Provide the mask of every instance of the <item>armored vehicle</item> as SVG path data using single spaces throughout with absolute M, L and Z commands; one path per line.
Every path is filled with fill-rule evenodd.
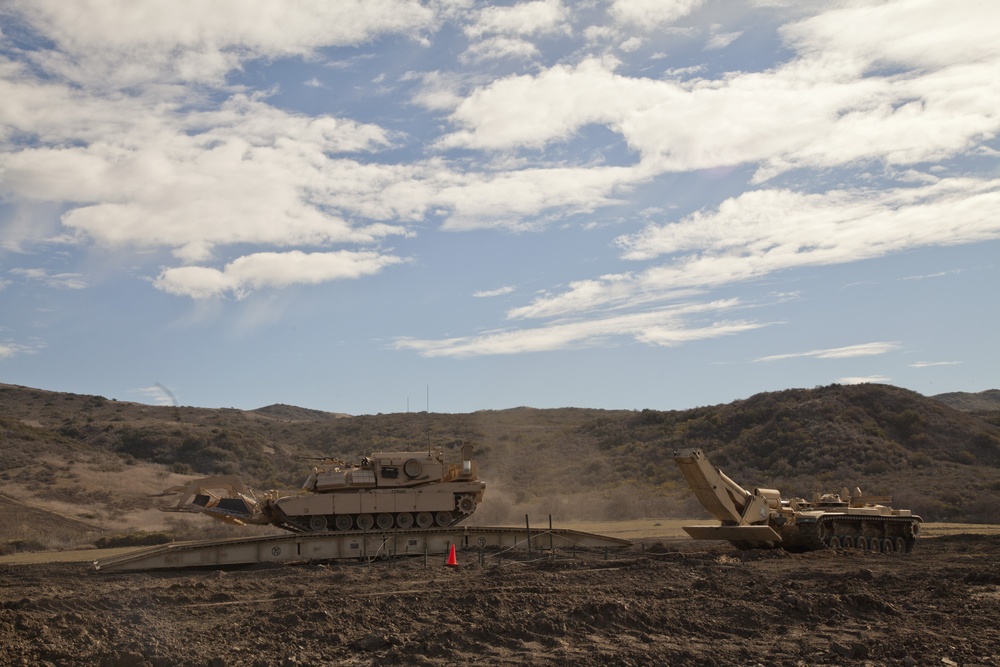
M 462 446 L 463 461 L 459 464 L 445 464 L 442 449 L 420 452 L 375 452 L 356 465 L 330 459 L 323 466 L 315 467 L 298 493 L 284 494 L 270 490 L 260 499 L 237 477 L 232 475 L 204 478 L 166 490 L 161 495 L 180 495 L 178 503 L 163 510 L 203 513 L 222 521 L 238 524 L 270 524 L 295 532 L 411 529 L 449 526 L 464 520 L 473 513 L 483 498 L 485 483 L 478 481 L 476 465 L 471 458 L 473 446 Z
M 890 497 L 864 496 L 858 488 L 852 493 L 845 489 L 839 494 L 825 494 L 808 501 L 800 498 L 782 499 L 777 489 L 755 489 L 752 493 L 742 488 L 718 469 L 713 467 L 700 449 L 687 449 L 674 453 L 674 460 L 702 505 L 722 523 L 718 526 L 688 526 L 683 528 L 692 538 L 702 540 L 727 540 L 739 549 L 780 547 L 790 551 L 805 551 L 826 548 L 856 548 L 885 553 L 912 551 L 923 519 L 907 510 L 896 510 L 888 506 Z

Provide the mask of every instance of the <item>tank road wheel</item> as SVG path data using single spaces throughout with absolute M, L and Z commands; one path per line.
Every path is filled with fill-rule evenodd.
M 868 546 L 867 539 L 862 536 L 857 539 L 856 546 L 859 550 L 867 550 Z
M 846 549 L 853 549 L 855 546 L 854 538 L 848 535 L 843 537 L 842 540 L 843 547 Z
M 400 529 L 405 530 L 413 527 L 414 523 L 414 518 L 412 514 L 403 512 L 399 514 L 396 518 L 396 524 Z
M 433 515 L 428 512 L 421 512 L 416 515 L 416 525 L 420 528 L 429 528 L 434 525 L 434 520 Z
M 869 550 L 873 553 L 880 553 L 882 550 L 882 541 L 877 538 L 872 537 L 869 541 Z
M 450 512 L 440 511 L 435 514 L 435 520 L 436 524 L 440 527 L 445 527 L 451 524 L 453 520 L 453 518 Z
M 829 545 L 830 549 L 841 549 L 842 545 L 841 539 L 835 535 L 830 538 Z
M 464 495 L 458 498 L 457 505 L 458 510 L 463 514 L 467 515 L 472 513 L 476 508 L 476 502 L 474 497 L 470 495 Z
M 392 515 L 387 513 L 381 513 L 376 516 L 376 523 L 379 528 L 383 530 L 387 530 L 391 528 L 393 524 L 394 520 Z
M 327 528 L 327 521 L 325 517 L 321 515 L 315 515 L 309 518 L 309 530 L 316 532 L 324 532 Z
M 351 516 L 347 514 L 341 514 L 336 517 L 335 522 L 335 526 L 337 530 L 342 531 L 346 531 L 350 530 L 353 526 L 353 520 Z
M 892 540 L 887 538 L 883 540 L 882 545 L 882 552 L 886 554 L 892 554 L 894 551 L 894 545 Z
M 901 554 L 906 552 L 906 539 L 900 536 L 895 539 L 895 552 Z
M 374 525 L 374 520 L 371 514 L 364 513 L 357 516 L 356 522 L 359 529 L 366 530 L 370 530 Z

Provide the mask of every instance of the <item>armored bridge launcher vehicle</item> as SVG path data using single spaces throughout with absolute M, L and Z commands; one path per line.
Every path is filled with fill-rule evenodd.
M 683 528 L 692 538 L 700 540 L 726 540 L 739 549 L 780 547 L 790 551 L 804 551 L 828 548 L 857 548 L 886 553 L 912 551 L 923 519 L 907 510 L 896 510 L 888 506 L 890 497 L 863 496 L 859 488 L 852 494 L 846 488 L 839 494 L 825 494 L 808 501 L 800 498 L 782 499 L 778 490 L 759 488 L 750 493 L 710 464 L 701 449 L 686 449 L 674 453 L 674 460 L 702 505 L 722 523 L 717 526 L 689 526 Z
M 168 489 L 159 495 L 180 495 L 176 506 L 160 508 L 167 511 L 204 513 L 218 520 L 236 524 L 271 524 L 293 532 L 311 532 L 361 530 L 381 530 L 444 527 L 458 523 L 472 514 L 483 499 L 485 483 L 478 481 L 476 465 L 471 458 L 473 446 L 466 445 L 461 448 L 463 460 L 460 464 L 445 464 L 442 449 L 423 452 L 375 452 L 357 465 L 329 459 L 324 466 L 315 467 L 298 493 L 283 495 L 276 491 L 268 491 L 260 500 L 238 477 L 230 475 L 204 478 Z

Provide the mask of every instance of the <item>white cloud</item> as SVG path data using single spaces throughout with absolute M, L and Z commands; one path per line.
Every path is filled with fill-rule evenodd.
M 305 253 L 294 251 L 285 253 L 258 253 L 238 258 L 220 270 L 204 267 L 190 266 L 165 269 L 155 281 L 156 288 L 172 294 L 188 296 L 197 299 L 224 296 L 230 292 L 240 299 L 252 290 L 264 288 L 281 288 L 296 284 L 315 284 L 335 280 L 357 278 L 378 273 L 385 267 L 402 262 L 402 258 L 370 252 L 355 252 L 343 251 L 320 253 Z
M 507 285 L 509 286 L 504 286 L 491 290 L 486 290 L 474 292 L 471 296 L 478 298 L 489 298 L 506 295 L 515 291 L 515 287 Z
M 485 355 L 515 354 L 563 349 L 579 349 L 612 345 L 620 338 L 629 338 L 643 344 L 668 347 L 691 341 L 715 338 L 760 328 L 767 324 L 741 321 L 717 321 L 704 323 L 700 320 L 708 314 L 733 309 L 740 305 L 737 300 L 721 300 L 716 302 L 687 304 L 630 314 L 605 316 L 586 321 L 560 322 L 534 327 L 482 333 L 476 336 L 451 338 L 438 340 L 398 339 L 394 345 L 396 349 L 413 350 L 426 357 L 467 357 Z
M 137 0 L 125 6 L 114 0 L 80 0 L 68 5 L 60 0 L 13 0 L 7 5 L 56 44 L 56 50 L 34 54 L 46 69 L 67 78 L 94 86 L 122 88 L 139 84 L 168 81 L 218 82 L 244 58 L 310 56 L 318 47 L 357 45 L 386 32 L 415 33 L 433 26 L 433 12 L 415 0 L 303 0 L 291 4 L 274 0 L 218 0 L 208 3 L 191 0 Z
M 82 146 L 65 145 L 31 148 L 0 154 L 0 168 L 4 173 L 0 194 L 13 199 L 63 202 L 77 205 L 62 217 L 64 226 L 112 246 L 170 247 L 188 261 L 206 259 L 217 244 L 256 243 L 288 245 L 366 242 L 404 229 L 383 226 L 356 227 L 323 209 L 337 206 L 336 196 L 330 193 L 328 179 L 344 167 L 332 154 L 365 151 L 388 144 L 386 133 L 377 127 L 326 117 L 309 118 L 291 115 L 244 96 L 233 96 L 216 111 L 184 116 L 147 116 L 125 104 L 113 133 Z M 63 135 L 57 139 L 70 144 L 89 137 L 73 136 L 73 127 L 62 127 Z M 92 108 L 78 106 L 69 109 L 85 120 Z M 47 134 L 53 136 L 61 127 L 55 122 Z
M 154 405 L 167 406 L 176 405 L 176 400 L 172 392 L 167 388 L 159 383 L 153 386 L 138 388 L 131 390 L 131 392 L 143 396 L 148 399 L 152 400 Z
M 411 98 L 412 103 L 430 110 L 448 110 L 453 109 L 459 105 L 463 99 L 459 91 L 462 85 L 461 79 L 452 73 L 434 71 L 421 73 L 408 72 L 401 77 L 401 81 L 420 80 L 422 84 L 421 88 Z
M 752 191 L 726 201 L 716 209 L 694 214 L 677 223 L 649 226 L 637 235 L 619 237 L 618 242 L 629 259 L 647 259 L 661 255 L 695 251 L 703 253 L 738 253 L 751 259 L 773 256 L 770 270 L 795 265 L 805 258 L 809 264 L 826 264 L 880 256 L 889 252 L 927 245 L 960 244 L 1000 237 L 1000 222 L 990 213 L 1000 202 L 1000 180 L 979 180 L 971 178 L 951 178 L 921 187 L 873 191 L 865 190 L 833 191 L 821 194 L 805 194 L 782 190 L 764 190 Z
M 359 216 L 385 222 L 419 220 L 431 209 L 445 207 L 450 230 L 495 226 L 521 228 L 539 223 L 522 219 L 548 212 L 589 212 L 613 202 L 612 192 L 651 178 L 659 172 L 763 160 L 762 177 L 802 164 L 826 165 L 867 157 L 907 161 L 953 152 L 998 123 L 991 98 L 961 105 L 966 124 L 928 116 L 930 98 L 907 119 L 906 103 L 895 110 L 890 105 L 943 85 L 950 77 L 856 78 L 860 65 L 830 67 L 818 52 L 830 26 L 818 17 L 787 29 L 788 38 L 802 53 L 800 60 L 767 72 L 677 83 L 617 75 L 611 62 L 587 57 L 576 66 L 556 65 L 537 74 L 502 78 L 461 98 L 457 81 L 444 74 L 427 74 L 415 101 L 431 109 L 455 109 L 451 119 L 460 129 L 442 139 L 437 146 L 500 150 L 516 147 L 539 148 L 571 137 L 586 124 L 604 124 L 621 133 L 643 158 L 632 170 L 564 166 L 491 174 L 431 161 L 399 166 L 329 160 L 329 153 L 364 152 L 390 146 L 393 138 L 381 127 L 328 117 L 308 118 L 273 109 L 264 100 L 234 94 L 220 109 L 184 117 L 163 105 L 163 89 L 150 99 L 121 94 L 90 97 L 76 88 L 36 82 L 21 65 L 6 64 L 0 125 L 46 139 L 41 146 L 2 160 L 9 191 L 21 198 L 85 204 L 65 217 L 66 224 L 106 243 L 168 246 L 186 261 L 204 261 L 218 244 L 251 242 L 289 245 L 355 242 L 405 230 L 383 226 L 359 230 L 344 216 Z M 304 52 L 326 44 L 355 43 L 385 30 L 404 30 L 428 24 L 427 11 L 412 3 L 379 4 L 380 9 L 399 9 L 399 17 L 379 19 L 361 3 L 296 5 L 280 35 L 261 32 L 257 20 L 230 26 L 199 8 L 181 30 L 173 5 L 150 3 L 144 7 L 164 28 L 141 26 L 136 36 L 115 36 L 104 49 L 129 51 L 134 43 L 165 44 L 171 29 L 179 31 L 172 54 L 204 43 L 235 48 L 241 59 Z M 25 11 L 69 52 L 89 52 L 107 31 L 129 25 L 135 16 L 118 16 L 96 0 L 84 5 L 97 16 L 76 35 L 49 1 Z M 473 34 L 534 34 L 562 28 L 567 10 L 555 1 L 485 9 Z M 654 22 L 693 11 L 697 3 L 616 3 L 613 14 Z M 312 24 L 324 25 L 334 12 L 363 14 L 355 27 L 323 37 Z M 502 43 L 526 56 L 534 45 L 506 37 L 482 43 L 483 55 Z M 867 63 L 878 60 L 877 48 L 843 40 L 837 52 L 856 48 Z M 215 231 L 187 223 L 199 209 L 209 211 Z M 165 177 L 170 190 L 157 192 L 137 181 Z M 979 83 L 980 69 L 963 61 L 966 85 Z M 544 203 L 532 183 L 541 179 L 552 203 Z M 997 49 L 978 46 L 987 66 Z M 245 223 L 252 209 L 267 226 Z M 517 187 L 526 187 L 528 197 L 510 196 Z M 258 16 L 269 16 L 273 6 L 263 3 Z M 886 22 L 894 16 L 887 11 L 871 19 Z M 852 140 L 844 129 L 862 132 Z M 961 10 L 958 25 L 968 27 Z
M 952 361 L 948 361 L 930 362 L 920 361 L 909 365 L 910 367 L 915 368 L 923 368 L 941 366 L 960 365 L 964 362 Z
M 705 47 L 706 50 L 719 50 L 728 46 L 742 35 L 742 32 L 731 32 L 729 33 L 717 33 L 712 35 Z
M 854 190 L 811 195 L 782 190 L 753 191 L 728 200 L 715 209 L 692 214 L 675 223 L 649 225 L 642 232 L 617 239 L 625 258 L 644 261 L 666 255 L 669 262 L 640 271 L 577 281 L 562 292 L 542 295 L 529 304 L 511 311 L 510 317 L 541 317 L 564 316 L 597 308 L 675 298 L 690 291 L 749 281 L 782 270 L 799 267 L 846 263 L 930 245 L 954 245 L 1000 238 L 1000 221 L 994 213 L 1000 206 L 1000 180 L 986 181 L 968 178 L 944 179 L 929 186 L 882 191 Z
M 613 203 L 616 189 L 629 187 L 639 180 L 634 169 L 613 167 L 553 167 L 540 169 L 532 168 L 501 172 L 497 174 L 467 174 L 453 184 L 444 184 L 430 197 L 433 203 L 447 207 L 452 211 L 442 226 L 447 230 L 465 230 L 489 227 L 501 227 L 519 230 L 537 227 L 533 217 L 547 211 L 557 211 L 561 214 L 592 211 L 599 207 Z
M 22 351 L 18 345 L 10 343 L 0 343 L 0 360 L 10 358 L 16 355 Z
M 537 47 L 529 41 L 523 39 L 506 37 L 493 37 L 474 44 L 468 48 L 463 57 L 474 61 L 499 60 L 506 58 L 529 59 L 536 57 L 540 53 Z
M 613 302 L 622 303 L 636 303 L 636 275 L 627 273 L 603 275 L 595 279 L 587 279 L 570 282 L 568 289 L 557 295 L 545 295 L 534 300 L 531 304 L 513 309 L 507 313 L 509 318 L 516 319 L 559 316 L 574 313 L 583 313 Z
M 942 271 L 931 274 L 919 275 L 905 276 L 900 280 L 908 280 L 906 281 L 931 279 L 955 275 L 961 274 L 964 270 L 960 269 L 954 269 L 947 271 Z
M 517 3 L 511 6 L 489 6 L 479 12 L 474 23 L 465 27 L 465 34 L 471 38 L 478 38 L 488 34 L 501 35 L 536 35 L 566 30 L 565 22 L 568 16 L 568 11 L 559 0 L 537 0 L 539 1 Z
M 199 298 L 373 273 L 401 259 L 374 251 L 324 251 L 335 245 L 371 246 L 390 235 L 407 235 L 431 217 L 446 230 L 537 228 L 569 214 L 588 213 L 620 202 L 633 187 L 667 173 L 756 164 L 758 184 L 793 169 L 899 165 L 903 187 L 883 192 L 846 187 L 820 194 L 773 188 L 749 192 L 697 213 L 620 238 L 623 259 L 661 264 L 577 280 L 506 313 L 511 318 L 593 316 L 597 324 L 573 323 L 459 339 L 442 350 L 539 349 L 561 338 L 571 345 L 591 345 L 617 334 L 655 345 L 760 326 L 737 321 L 657 325 L 609 316 L 606 309 L 651 308 L 718 286 L 747 281 L 787 268 L 848 262 L 927 245 L 965 243 L 998 238 L 998 180 L 939 178 L 926 162 L 991 151 L 980 143 L 1000 133 L 1000 23 L 982 3 L 961 0 L 848 3 L 782 29 L 791 57 L 762 71 L 712 74 L 704 64 L 667 71 L 667 78 L 639 78 L 595 46 L 527 68 L 494 80 L 488 71 L 411 72 L 403 80 L 421 82 L 411 101 L 434 113 L 450 112 L 446 135 L 417 140 L 371 122 L 291 113 L 225 82 L 225 75 L 258 58 L 321 58 L 321 47 L 362 44 L 390 32 L 416 38 L 438 28 L 437 19 L 455 19 L 472 40 L 466 64 L 502 58 L 539 59 L 552 35 L 571 37 L 571 9 L 556 0 L 470 10 L 471 3 L 421 3 L 389 0 L 281 3 L 270 0 L 206 3 L 148 0 L 128 6 L 108 0 L 82 0 L 69 8 L 55 0 L 8 3 L 55 46 L 28 53 L 19 64 L 0 56 L 0 197 L 23 208 L 53 202 L 65 209 L 61 240 L 169 250 L 186 266 L 164 267 L 155 285 L 164 291 Z M 702 1 L 617 0 L 608 7 L 614 26 L 587 28 L 587 39 L 613 39 L 625 49 L 661 38 L 654 33 L 699 11 Z M 594 124 L 622 136 L 635 161 L 631 166 L 610 166 L 598 158 L 560 151 Z M 722 48 L 743 33 L 712 26 L 708 48 Z M 210 264 L 222 247 L 248 253 L 219 269 Z M 320 249 L 325 252 L 254 252 L 245 247 Z M 4 239 L 6 247 L 21 248 L 26 237 Z
M 648 85 L 616 76 L 597 59 L 588 59 L 576 66 L 555 65 L 538 75 L 522 75 L 503 78 L 475 91 L 461 102 L 450 117 L 453 122 L 466 128 L 447 135 L 438 143 L 442 148 L 461 147 L 477 149 L 540 148 L 551 142 L 568 138 L 582 126 L 593 123 L 612 124 L 635 99 L 636 95 L 628 95 L 628 87 Z
M 625 52 L 630 52 L 638 50 L 642 47 L 644 41 L 641 37 L 633 36 L 623 41 L 618 48 Z
M 788 359 L 801 358 L 837 359 L 881 355 L 899 349 L 899 343 L 889 342 L 874 342 L 837 348 L 821 349 L 804 352 L 782 354 L 763 357 L 752 360 L 756 362 L 768 362 Z
M 47 270 L 38 268 L 34 269 L 13 268 L 9 270 L 10 274 L 19 276 L 29 280 L 39 282 L 47 286 L 55 288 L 76 289 L 82 289 L 87 287 L 82 275 L 77 273 L 63 273 L 51 274 Z
M 222 84 L 222 75 L 248 60 L 263 57 L 311 56 L 319 46 L 358 44 L 386 32 L 407 32 L 432 27 L 433 12 L 416 2 L 387 0 L 328 3 L 309 0 L 290 6 L 269 0 L 211 4 L 149 0 L 121 8 L 120 3 L 86 0 L 69 7 L 43 0 L 9 7 L 55 46 L 25 53 L 37 70 L 0 58 L 0 141 L 28 137 L 35 142 L 8 144 L 0 155 L 0 198 L 24 204 L 55 202 L 69 208 L 60 221 L 80 242 L 90 239 L 111 247 L 169 248 L 185 262 L 205 262 L 218 246 L 242 244 L 319 247 L 342 243 L 369 244 L 387 235 L 408 233 L 402 226 L 377 220 L 350 221 L 337 213 L 363 210 L 385 183 L 370 169 L 371 181 L 342 195 L 331 180 L 361 164 L 343 156 L 389 148 L 393 138 L 379 126 L 325 116 L 310 117 L 280 110 L 266 103 L 266 97 L 219 88 L 223 102 L 213 107 L 193 84 Z M 178 275 L 166 271 L 159 285 L 194 293 L 245 289 L 248 280 L 213 270 L 188 267 Z M 56 240 L 56 236 L 23 235 L 3 241 L 6 247 L 23 249 L 25 241 Z
M 609 12 L 615 21 L 629 26 L 651 31 L 673 23 L 689 15 L 702 6 L 706 0 L 614 0 Z
M 61 219 L 66 229 L 112 247 L 168 247 L 184 262 L 205 262 L 218 246 L 250 243 L 280 247 L 372 242 L 389 234 L 406 234 L 405 223 L 420 221 L 429 210 L 444 208 L 446 228 L 506 227 L 523 228 L 539 224 L 531 219 L 547 211 L 586 212 L 612 202 L 612 191 L 638 180 L 633 170 L 616 168 L 562 167 L 479 172 L 451 166 L 439 158 L 398 165 L 367 162 L 341 155 L 390 148 L 393 137 L 379 126 L 326 116 L 310 117 L 291 114 L 268 105 L 264 98 L 235 94 L 213 110 L 182 114 L 140 97 L 88 97 L 67 87 L 38 85 L 19 74 L 4 82 L 16 103 L 0 108 L 0 125 L 46 139 L 41 146 L 0 153 L 0 167 L 4 172 L 0 195 L 23 201 L 62 202 L 72 207 Z M 426 75 L 439 92 L 420 98 L 428 107 L 447 105 L 454 96 L 447 76 Z M 360 225 L 355 220 L 377 222 Z
M 857 376 L 840 378 L 837 383 L 851 385 L 877 383 L 887 383 L 891 381 L 891 378 L 881 375 L 874 375 L 870 376 Z
M 867 8 L 859 5 L 823 14 L 787 27 L 784 33 L 798 55 L 786 63 L 761 72 L 728 73 L 718 79 L 667 81 L 624 76 L 615 72 L 617 63 L 589 57 L 574 65 L 556 64 L 535 74 L 512 75 L 479 87 L 458 105 L 450 118 L 456 129 L 439 142 L 439 146 L 489 150 L 538 149 L 570 138 L 586 125 L 603 125 L 621 134 L 651 172 L 682 171 L 758 163 L 758 183 L 791 169 L 805 167 L 825 168 L 875 160 L 891 165 L 910 165 L 947 158 L 976 148 L 976 144 L 1000 132 L 1000 86 L 994 73 L 1000 68 L 1000 21 L 984 18 L 982 3 L 916 3 L 905 0 Z M 637 15 L 653 7 L 670 3 L 635 3 Z M 861 36 L 847 25 L 864 24 Z M 931 42 L 912 36 L 927 34 Z
M 846 58 L 866 67 L 935 68 L 995 61 L 998 47 L 995 38 L 1000 35 L 1000 28 L 995 21 L 997 8 L 975 0 L 897 0 L 893 2 L 864 2 L 850 3 L 821 12 L 810 18 L 783 27 L 782 31 L 790 43 L 801 52 L 826 58 Z
M 38 343 L 31 345 L 26 345 L 15 343 L 0 343 L 0 361 L 18 356 L 35 354 L 45 347 L 43 344 Z

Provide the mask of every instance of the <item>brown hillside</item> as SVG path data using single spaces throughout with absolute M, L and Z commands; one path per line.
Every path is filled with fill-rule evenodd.
M 919 394 L 886 385 L 837 386 L 766 393 L 728 404 L 679 411 L 566 409 L 540 410 L 526 408 L 458 414 L 408 413 L 348 416 L 281 405 L 251 411 L 154 406 L 0 384 L 0 490 L 11 498 L 118 532 L 124 527 L 148 528 L 147 522 L 165 522 L 147 495 L 195 475 L 238 473 L 257 489 L 298 485 L 312 465 L 307 457 L 330 456 L 353 460 L 373 451 L 442 447 L 453 461 L 462 442 L 472 442 L 488 493 L 473 522 L 522 522 L 525 513 L 567 520 L 703 515 L 672 462 L 672 452 L 680 447 L 702 446 L 715 464 L 742 485 L 775 487 L 792 496 L 856 486 L 874 494 L 895 494 L 896 506 L 912 508 L 929 520 L 1000 522 L 1000 428 L 986 415 L 964 412 Z
M 935 395 L 934 399 L 959 410 L 973 412 L 995 412 L 1000 413 L 1000 390 L 994 389 L 976 393 L 960 392 L 954 392 Z

